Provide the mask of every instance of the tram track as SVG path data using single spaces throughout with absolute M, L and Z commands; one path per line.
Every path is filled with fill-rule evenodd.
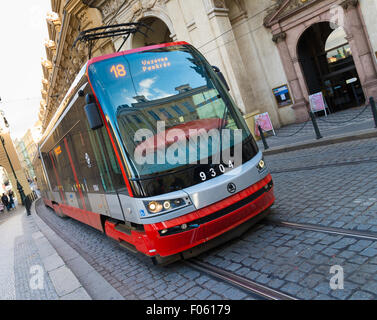
M 275 300 L 297 300 L 299 299 L 279 291 L 260 284 L 243 277 L 214 266 L 204 262 L 193 259 L 186 262 L 189 266 L 199 271 L 204 272 L 214 277 L 222 280 L 237 287 L 241 288 L 262 299 Z M 367 240 L 377 241 L 377 233 L 349 230 L 339 228 L 329 227 L 318 225 L 298 223 L 270 218 L 268 218 L 261 221 L 258 225 L 263 228 L 266 225 L 272 225 L 281 227 L 285 227 L 293 229 L 298 229 L 306 231 L 321 232 L 334 235 L 338 235 Z
M 205 272 L 210 275 L 247 291 L 255 295 L 264 299 L 275 300 L 299 300 L 294 297 L 255 282 L 227 271 L 203 262 L 194 259 L 187 262 L 187 264 L 199 271 Z M 368 240 L 377 241 L 377 233 L 371 232 L 353 230 L 310 224 L 297 223 L 293 222 L 270 218 L 267 218 L 260 222 L 259 226 L 263 227 L 263 225 L 270 225 L 307 231 L 320 232 L 328 234 L 345 236 L 346 237 L 350 237 L 362 240 Z
M 368 240 L 377 241 L 377 233 L 371 232 L 353 230 L 349 230 L 340 228 L 330 227 L 318 225 L 298 223 L 275 219 L 268 218 L 261 222 L 260 224 L 280 226 L 281 227 L 286 227 L 290 228 L 316 232 L 321 232 L 329 234 L 345 236 L 361 239 Z
M 279 291 L 237 275 L 233 273 L 198 260 L 194 259 L 185 262 L 186 264 L 199 271 L 204 272 L 212 276 L 249 292 L 255 296 L 270 300 L 297 300 L 299 299 Z M 356 238 L 362 240 L 368 240 L 377 241 L 377 233 L 344 229 L 311 224 L 298 223 L 275 219 L 267 218 L 259 223 L 260 226 L 267 225 L 272 225 L 276 226 L 302 230 L 306 231 L 321 232 L 329 234 Z
M 299 300 L 294 297 L 266 286 L 237 275 L 233 273 L 195 259 L 190 260 L 186 261 L 184 263 L 192 268 L 228 283 L 233 286 L 238 287 L 260 298 L 271 300 Z
M 328 168 L 333 167 L 337 167 L 354 165 L 370 163 L 377 163 L 377 158 L 375 159 L 368 159 L 355 161 L 351 161 L 334 163 L 329 163 L 318 165 L 301 167 L 297 167 L 279 170 L 270 170 L 270 173 L 273 174 L 285 173 L 301 171 L 306 171 L 318 169 Z

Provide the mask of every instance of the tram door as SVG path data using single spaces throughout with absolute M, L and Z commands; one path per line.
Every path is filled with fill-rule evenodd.
M 94 130 L 90 129 L 85 116 L 84 109 L 85 99 L 79 99 L 74 104 L 67 115 L 70 119 L 74 120 L 74 126 L 69 133 L 66 143 L 66 149 L 70 150 L 72 161 L 72 170 L 75 170 L 74 175 L 75 180 L 74 183 L 75 194 L 82 209 L 124 221 L 124 217 L 118 195 L 119 190 L 125 188 L 123 177 L 112 146 L 105 127 Z M 84 93 L 89 93 L 88 88 L 86 88 Z M 94 216 L 89 214 L 89 219 Z M 96 221 L 91 221 L 92 226 Z

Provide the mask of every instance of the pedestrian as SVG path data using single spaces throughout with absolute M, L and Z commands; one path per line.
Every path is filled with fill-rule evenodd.
M 10 210 L 14 208 L 15 208 L 14 198 L 14 194 L 12 190 L 10 190 L 8 194 L 9 196 L 9 204 Z
M 1 198 L 1 200 L 3 204 L 7 209 L 8 212 L 9 210 L 9 201 L 8 197 L 4 192 Z
M 29 196 L 25 197 L 25 206 L 27 214 L 27 216 L 30 216 L 31 214 L 31 210 L 30 210 L 32 202 L 31 201 Z

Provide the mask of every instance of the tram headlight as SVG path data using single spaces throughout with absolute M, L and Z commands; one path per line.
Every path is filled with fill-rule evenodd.
M 266 167 L 266 165 L 263 158 L 259 161 L 259 162 L 257 166 L 257 168 L 259 171 L 263 171 Z
M 171 204 L 170 201 L 164 201 L 163 204 L 163 206 L 165 210 L 169 210 L 171 208 Z
M 149 212 L 154 214 L 158 213 L 162 211 L 163 207 L 160 202 L 155 201 L 153 201 L 149 203 L 147 207 Z
M 191 204 L 191 201 L 187 198 L 179 198 L 177 199 L 168 200 L 164 200 L 158 201 L 159 200 L 148 201 L 144 201 L 144 203 L 147 209 L 150 214 L 155 214 L 173 211 L 174 210 L 182 208 Z

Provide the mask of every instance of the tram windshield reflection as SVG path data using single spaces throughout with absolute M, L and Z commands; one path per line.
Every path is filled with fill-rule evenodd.
M 233 101 L 214 73 L 211 66 L 190 46 L 175 46 L 119 56 L 92 64 L 88 69 L 89 77 L 102 108 L 114 116 L 123 144 L 138 176 L 156 174 L 186 166 L 206 159 L 210 162 L 224 150 L 243 143 L 251 134 Z M 216 131 L 220 134 L 209 135 L 206 151 L 198 142 L 203 134 Z M 140 163 L 137 155 L 144 157 L 153 154 L 154 162 Z M 162 150 L 165 161 L 158 161 Z M 168 161 L 169 151 L 174 161 Z M 223 139 L 225 131 L 230 139 Z M 168 149 L 175 143 L 175 148 Z

